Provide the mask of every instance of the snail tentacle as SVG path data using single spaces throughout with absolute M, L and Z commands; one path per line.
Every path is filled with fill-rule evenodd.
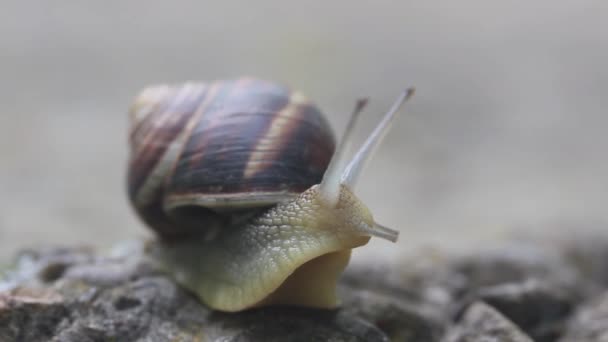
M 343 134 L 342 138 L 331 159 L 327 169 L 319 186 L 319 191 L 329 205 L 334 206 L 337 204 L 340 193 L 340 179 L 346 163 L 346 154 L 352 142 L 352 135 L 359 116 L 367 104 L 368 100 L 364 98 L 358 100 L 349 120 L 346 128 Z
M 413 88 L 409 88 L 403 92 L 395 102 L 358 151 L 346 168 L 342 176 L 341 183 L 353 189 L 363 170 L 373 155 L 376 149 L 380 144 L 388 131 L 390 129 L 398 111 L 401 106 L 414 95 L 415 89 Z

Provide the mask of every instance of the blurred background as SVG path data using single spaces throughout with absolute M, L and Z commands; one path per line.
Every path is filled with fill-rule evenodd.
M 25 246 L 85 243 L 107 247 L 119 240 L 143 237 L 150 234 L 131 212 L 124 190 L 127 149 L 127 108 L 136 92 L 152 83 L 223 79 L 246 75 L 280 81 L 303 91 L 323 109 L 340 135 L 356 97 L 368 96 L 372 99 L 356 135 L 360 142 L 403 88 L 414 84 L 418 91 L 362 178 L 357 191 L 380 222 L 402 231 L 397 246 L 380 240 L 356 252 L 355 259 L 394 256 L 424 246 L 447 246 L 475 244 L 502 237 L 515 230 L 544 230 L 568 223 L 600 227 L 608 222 L 607 94 L 608 90 L 608 1 L 558 1 L 554 0 L 493 2 L 478 0 L 448 1 L 305 1 L 287 5 L 284 1 L 110 1 L 90 2 L 57 0 L 32 2 L 1 1 L 0 18 L 0 261 Z

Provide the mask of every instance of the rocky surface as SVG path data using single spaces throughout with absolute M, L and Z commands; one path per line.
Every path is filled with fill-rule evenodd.
M 563 337 L 559 342 L 583 342 L 608 341 L 608 291 L 599 296 L 591 298 L 589 302 L 579 308 L 576 314 L 571 320 Z
M 331 311 L 284 307 L 257 309 L 235 314 L 214 312 L 199 303 L 191 294 L 177 286 L 145 257 L 145 246 L 140 243 L 124 244 L 106 254 L 87 248 L 56 248 L 22 252 L 0 282 L 0 341 L 325 341 L 439 341 L 443 342 L 470 341 L 547 341 L 574 342 L 608 341 L 608 235 L 563 235 L 521 239 L 494 246 L 488 246 L 464 253 L 422 253 L 391 266 L 350 266 L 338 286 L 343 303 L 340 309 Z
M 532 339 L 520 330 L 516 325 L 511 322 L 495 309 L 488 305 L 481 302 L 475 302 L 466 310 L 462 318 L 447 334 L 443 342 L 462 342 L 485 341 L 518 342 L 532 342 Z

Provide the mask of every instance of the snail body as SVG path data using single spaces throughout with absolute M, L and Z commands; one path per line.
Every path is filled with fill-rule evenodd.
M 301 94 L 274 83 L 252 79 L 208 83 L 190 83 L 179 86 L 158 86 L 145 89 L 136 99 L 131 109 L 131 153 L 128 176 L 128 189 L 130 200 L 141 219 L 158 234 L 158 239 L 150 252 L 176 281 L 193 292 L 209 307 L 224 311 L 238 311 L 257 306 L 287 304 L 331 309 L 338 304 L 335 292 L 336 281 L 348 262 L 352 248 L 366 244 L 373 235 L 395 241 L 398 233 L 375 223 L 369 209 L 352 193 L 352 187 L 364 165 L 388 128 L 397 108 L 411 93 L 404 94 L 346 168 L 344 155 L 355 120 L 364 104 L 359 104 L 336 152 L 333 135 L 327 121 L 316 107 Z

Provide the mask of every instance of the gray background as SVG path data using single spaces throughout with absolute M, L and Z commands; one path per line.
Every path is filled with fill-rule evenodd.
M 607 220 L 608 180 L 606 93 L 608 89 L 608 1 L 487 1 L 483 0 L 443 1 L 237 1 L 53 1 L 1 1 L 0 19 L 0 259 L 27 245 L 85 243 L 106 246 L 120 239 L 147 236 L 147 230 L 134 218 L 124 195 L 127 123 L 125 111 L 134 95 L 147 84 L 225 78 L 248 75 L 285 82 L 305 92 L 323 108 L 340 134 L 356 97 L 367 94 L 372 100 L 356 135 L 360 142 L 402 89 L 414 84 L 419 91 L 377 154 L 356 190 L 381 222 L 402 231 L 399 245 L 379 241 L 357 252 L 356 257 L 391 256 L 429 245 L 463 245 L 497 239 L 513 230 L 548 229 L 567 223 L 601 226 Z

